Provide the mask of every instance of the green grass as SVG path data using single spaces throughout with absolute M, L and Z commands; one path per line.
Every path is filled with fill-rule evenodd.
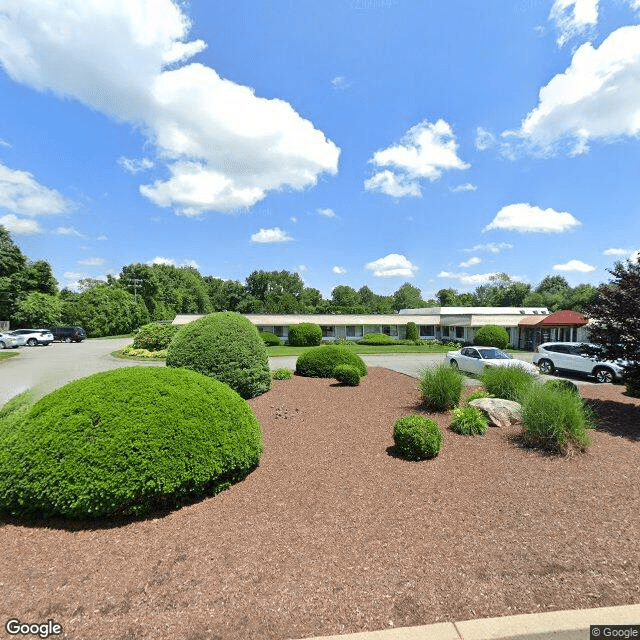
M 444 363 L 436 367 L 426 369 L 422 372 L 418 381 L 418 389 L 425 405 L 431 409 L 437 411 L 444 411 L 455 407 L 459 402 L 464 385 L 463 378 L 463 374 Z
M 88 338 L 88 339 L 93 340 L 109 340 L 113 339 L 132 338 L 134 334 L 130 333 L 129 334 L 125 334 L 109 336 L 97 337 Z
M 111 351 L 111 355 L 116 358 L 127 360 L 140 361 L 140 362 L 159 361 L 164 362 L 166 358 L 164 357 L 140 357 L 124 355 L 122 352 L 124 350 L 117 350 L 112 352 Z
M 6 360 L 16 356 L 20 355 L 19 352 L 15 351 L 10 351 L 12 352 L 0 352 L 0 361 Z

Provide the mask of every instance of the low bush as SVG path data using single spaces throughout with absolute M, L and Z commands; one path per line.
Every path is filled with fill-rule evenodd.
M 266 346 L 277 346 L 281 345 L 281 341 L 279 337 L 274 334 L 270 332 L 266 332 L 262 331 L 264 332 L 259 332 L 259 334 Z
M 355 366 L 347 364 L 340 364 L 335 367 L 333 375 L 334 378 L 343 384 L 350 386 L 358 386 L 360 381 L 360 372 Z
M 364 345 L 384 345 L 397 344 L 399 341 L 386 334 L 382 333 L 365 333 L 362 339 L 358 340 L 357 344 Z
M 545 381 L 544 384 L 550 387 L 569 391 L 578 395 L 580 395 L 578 388 L 574 383 L 569 380 L 561 378 L 556 379 L 550 379 Z
M 194 498 L 215 493 L 242 477 L 258 465 L 262 452 L 261 428 L 247 402 L 225 384 L 192 371 L 144 366 L 123 368 L 97 374 L 72 382 L 40 399 L 24 415 L 19 429 L 3 432 L 0 438 L 0 509 L 13 515 L 88 517 L 143 513 L 155 508 L 172 508 Z
M 498 398 L 519 402 L 521 402 L 524 396 L 535 382 L 535 378 L 519 366 L 486 366 L 480 375 L 480 379 L 482 384 L 490 394 Z
M 360 356 L 354 353 L 347 347 L 331 344 L 314 348 L 302 354 L 297 358 L 295 371 L 297 375 L 309 377 L 330 378 L 334 377 L 333 373 L 337 365 L 342 364 L 348 364 L 354 366 L 359 372 L 363 376 L 367 374 L 367 368 L 364 362 Z
M 278 380 L 289 379 L 293 377 L 293 371 L 289 369 L 285 368 L 279 368 L 272 372 L 272 378 Z
M 152 351 L 146 349 L 140 348 L 136 348 L 132 345 L 128 345 L 122 349 L 121 354 L 125 356 L 141 359 L 162 359 L 166 358 L 167 353 L 167 349 Z
M 406 324 L 406 339 L 416 341 L 419 339 L 419 333 L 417 324 L 411 321 Z
M 526 443 L 565 455 L 576 449 L 584 452 L 592 442 L 588 435 L 588 429 L 594 426 L 594 415 L 585 404 L 580 396 L 571 391 L 544 384 L 533 384 L 522 402 L 523 439 Z
M 494 397 L 489 392 L 481 390 L 476 390 L 478 391 L 473 392 L 464 398 L 463 405 L 468 405 L 472 400 L 484 398 L 489 398 Z
M 292 346 L 317 346 L 321 344 L 322 340 L 322 331 L 319 325 L 311 323 L 302 323 L 289 326 L 288 339 L 288 344 Z
M 133 346 L 134 349 L 143 349 L 152 352 L 166 349 L 174 336 L 180 328 L 180 325 L 166 324 L 161 324 L 154 322 L 141 326 L 134 335 Z
M 509 335 L 505 328 L 497 325 L 484 325 L 478 329 L 478 330 L 475 334 L 473 342 L 475 345 L 495 347 L 501 349 L 505 349 L 509 341 Z
M 433 458 L 437 456 L 442 447 L 443 436 L 436 423 L 424 417 L 415 415 L 402 417 L 395 422 L 394 429 L 394 435 L 395 450 L 400 456 L 409 460 L 420 460 Z
M 484 435 L 488 427 L 488 421 L 485 415 L 478 409 L 472 406 L 464 406 L 453 410 L 451 422 L 451 429 L 457 433 L 463 435 Z
M 463 379 L 463 375 L 458 371 L 445 364 L 432 368 L 426 369 L 421 373 L 418 384 L 418 388 L 421 396 L 426 406 L 431 409 L 437 411 L 443 411 L 455 407 L 459 402 L 464 384 Z
M 36 399 L 33 391 L 29 389 L 17 395 L 12 398 L 0 408 L 0 438 L 11 431 L 17 429 L 22 419 Z
M 252 398 L 265 392 L 271 388 L 272 381 L 268 361 L 267 349 L 256 328 L 246 317 L 234 312 L 221 312 L 208 315 L 182 326 L 171 342 L 167 351 L 166 363 L 168 367 L 187 368 L 209 376 L 227 384 L 244 398 Z

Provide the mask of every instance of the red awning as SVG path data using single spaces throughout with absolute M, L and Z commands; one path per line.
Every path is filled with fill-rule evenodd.
M 543 319 L 540 324 L 545 325 L 554 325 L 558 326 L 561 325 L 565 326 L 569 325 L 576 326 L 582 326 L 587 324 L 587 319 L 581 313 L 570 310 L 561 310 L 553 313 Z

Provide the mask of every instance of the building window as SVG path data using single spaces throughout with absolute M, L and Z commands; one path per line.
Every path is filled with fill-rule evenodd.
M 434 337 L 435 335 L 435 326 L 433 325 L 420 325 L 419 328 L 419 334 L 421 338 L 426 337 Z
M 274 334 L 279 337 L 283 337 L 284 334 L 283 329 L 284 329 L 283 326 L 274 326 L 273 331 Z
M 382 327 L 382 333 L 383 333 L 390 336 L 397 336 L 398 334 L 397 326 L 393 325 L 385 325 L 383 326 Z
M 464 327 L 456 327 L 456 338 L 461 339 L 465 338 L 464 337 Z
M 443 337 L 448 337 L 449 335 L 449 327 L 447 326 L 442 326 L 441 329 L 441 333 Z
M 346 325 L 346 338 L 359 338 L 363 336 L 363 327 L 360 325 Z
M 334 337 L 335 333 L 334 328 L 335 330 L 334 326 L 321 326 L 322 333 L 323 337 L 327 338 L 328 337 Z

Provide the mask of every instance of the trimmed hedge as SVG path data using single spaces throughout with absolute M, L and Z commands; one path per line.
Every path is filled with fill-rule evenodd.
M 335 367 L 340 364 L 348 364 L 354 366 L 362 376 L 367 375 L 367 366 L 359 355 L 355 354 L 347 347 L 331 344 L 314 348 L 302 354 L 297 358 L 296 365 L 296 374 L 301 376 L 325 378 L 333 378 Z
M 411 321 L 406 324 L 406 339 L 408 340 L 419 341 L 419 332 L 418 327 L 416 323 Z
M 399 342 L 395 339 L 388 335 L 383 333 L 365 333 L 362 339 L 358 340 L 357 343 L 361 345 L 383 345 L 396 344 Z
M 277 346 L 281 345 L 281 341 L 279 337 L 274 334 L 270 332 L 259 332 L 259 334 L 266 346 Z
M 474 345 L 496 347 L 494 348 L 505 349 L 509 341 L 509 335 L 505 328 L 497 325 L 484 325 L 478 329 L 473 340 Z
M 133 344 L 133 349 L 144 349 L 148 351 L 160 351 L 166 349 L 174 336 L 180 328 L 180 325 L 166 324 L 161 324 L 155 322 L 144 325 L 139 328 L 134 337 Z
M 307 322 L 289 326 L 288 343 L 291 346 L 317 346 L 321 344 L 322 340 L 322 331 L 319 325 Z
M 221 312 L 208 315 L 182 326 L 171 342 L 167 351 L 166 366 L 171 367 L 180 367 L 190 369 L 209 376 L 227 384 L 245 399 L 254 397 L 270 390 L 272 382 L 268 361 L 267 349 L 256 328 L 246 317 L 234 312 Z
M 70 383 L 37 401 L 22 418 L 19 428 L 0 430 L 0 509 L 14 515 L 89 517 L 144 513 L 155 508 L 172 508 L 187 500 L 216 493 L 258 466 L 262 452 L 261 428 L 247 402 L 225 384 L 189 370 L 142 366 L 124 368 L 96 374 Z
M 423 417 L 414 415 L 403 417 L 397 420 L 394 426 L 394 437 L 395 449 L 401 457 L 411 460 L 420 460 L 433 458 L 437 456 L 442 446 L 443 436 L 437 424 L 431 420 Z
M 361 378 L 359 370 L 355 366 L 347 364 L 338 364 L 334 370 L 333 377 L 340 382 L 349 386 L 358 386 Z

